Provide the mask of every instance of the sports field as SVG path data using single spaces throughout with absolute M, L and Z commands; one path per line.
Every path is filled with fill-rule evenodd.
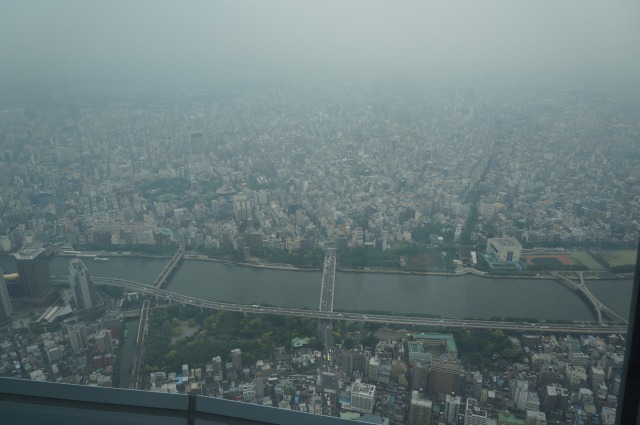
M 551 270 L 574 269 L 586 269 L 590 271 L 606 271 L 605 267 L 596 260 L 586 251 L 579 250 L 575 251 L 570 251 L 553 254 L 546 253 L 521 255 L 521 262 L 527 267 L 533 269 L 547 269 Z
M 561 254 L 533 254 L 521 256 L 521 260 L 527 267 L 532 266 L 536 268 L 561 269 L 570 266 L 582 265 L 577 260 L 573 259 L 571 255 L 567 253 L 563 253 Z
M 636 261 L 636 250 L 611 250 L 609 251 L 600 251 L 599 253 L 601 257 L 605 260 L 610 267 L 616 267 L 628 265 L 635 265 Z
M 605 267 L 599 262 L 595 259 L 593 257 L 589 252 L 585 251 L 571 251 L 571 256 L 587 267 L 589 271 L 606 271 Z
M 410 257 L 407 262 L 407 267 L 410 268 L 421 269 L 425 269 L 429 271 L 445 271 L 446 269 L 444 261 L 441 252 L 437 251 L 438 252 L 426 252 L 422 255 Z

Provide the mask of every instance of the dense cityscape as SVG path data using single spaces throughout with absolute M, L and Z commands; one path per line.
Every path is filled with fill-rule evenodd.
M 553 87 L 504 87 L 482 90 L 471 87 L 444 89 L 398 87 L 383 81 L 372 87 L 309 88 L 276 84 L 266 89 L 205 93 L 169 98 L 165 95 L 96 99 L 89 97 L 55 99 L 44 108 L 11 103 L 2 110 L 2 179 L 8 183 L 2 187 L 3 228 L 1 244 L 5 252 L 27 240 L 45 243 L 64 241 L 74 245 L 120 246 L 169 244 L 178 240 L 193 248 L 232 249 L 310 250 L 331 239 L 344 248 L 373 247 L 380 250 L 393 249 L 410 242 L 435 245 L 440 235 L 446 241 L 479 241 L 491 235 L 509 235 L 531 246 L 634 244 L 638 237 L 637 123 L 638 107 L 633 93 L 617 87 L 578 86 L 568 89 Z
M 342 87 L 277 82 L 262 89 L 249 87 L 184 94 L 55 95 L 32 104 L 15 95 L 6 97 L 0 115 L 0 179 L 1 316 L 0 375 L 35 380 L 202 395 L 381 424 L 614 424 L 626 341 L 625 332 L 612 331 L 626 325 L 627 312 L 608 308 L 588 288 L 589 279 L 630 279 L 640 227 L 640 152 L 637 145 L 640 106 L 634 93 L 617 86 L 516 86 L 432 88 L 382 80 L 372 87 L 345 81 Z M 458 276 L 471 273 L 485 279 L 530 277 L 566 285 L 594 311 L 594 322 L 568 324 L 578 333 L 526 318 L 489 321 L 429 317 L 430 311 L 415 311 L 425 322 L 386 323 L 370 313 L 337 312 L 334 307 L 336 269 L 352 272 Z M 188 298 L 162 291 L 184 258 L 258 268 L 318 270 L 319 320 L 294 312 L 282 316 L 269 304 L 240 305 Z M 92 265 L 121 257 L 159 256 L 168 264 L 154 282 L 130 282 L 91 274 Z M 60 277 L 49 270 L 52 257 L 68 260 L 68 273 Z

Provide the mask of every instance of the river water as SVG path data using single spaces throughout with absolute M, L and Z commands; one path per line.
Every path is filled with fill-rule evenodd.
M 558 320 L 594 320 L 594 314 L 584 300 L 557 281 L 533 279 L 494 279 L 468 275 L 451 277 L 414 275 L 336 272 L 335 309 L 391 311 L 397 313 L 419 313 L 464 318 L 517 317 Z M 166 289 L 187 295 L 212 300 L 248 304 L 266 303 L 278 306 L 318 308 L 321 279 L 321 272 L 278 270 L 235 266 L 211 261 L 183 260 L 168 282 Z M 148 258 L 112 257 L 110 262 L 84 261 L 92 275 L 122 278 L 143 283 L 152 283 L 169 260 Z M 628 317 L 633 280 L 588 281 L 588 287 L 603 303 L 624 317 Z M 68 275 L 68 257 L 51 258 L 50 267 L 53 275 Z
M 420 313 L 461 318 L 524 317 L 555 320 L 594 320 L 594 314 L 584 300 L 560 283 L 552 280 L 526 279 L 494 279 L 468 275 L 451 277 L 398 274 L 353 273 L 337 272 L 334 307 L 343 310 L 374 310 L 401 313 Z M 278 306 L 317 308 L 320 296 L 321 272 L 278 270 L 234 266 L 211 261 L 183 260 L 178 268 L 171 276 L 166 289 L 187 295 L 212 300 L 248 304 L 266 303 Z M 85 262 L 92 275 L 120 278 L 151 284 L 170 260 L 165 259 L 129 257 L 112 257 L 110 262 L 95 262 L 88 258 Z M 633 280 L 588 281 L 589 288 L 603 303 L 624 317 L 628 317 Z M 52 275 L 68 276 L 68 257 L 54 257 L 49 262 Z M 0 257 L 0 266 L 10 273 L 16 270 L 12 257 Z

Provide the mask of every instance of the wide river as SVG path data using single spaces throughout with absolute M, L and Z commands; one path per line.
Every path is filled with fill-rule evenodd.
M 594 314 L 584 300 L 560 283 L 552 280 L 526 279 L 492 279 L 469 275 L 452 277 L 395 274 L 357 273 L 338 272 L 336 276 L 335 309 L 392 311 L 398 313 L 421 313 L 463 318 L 518 317 L 563 320 L 594 320 Z M 234 266 L 210 261 L 184 260 L 171 277 L 166 289 L 190 296 L 211 300 L 248 304 L 266 303 L 278 306 L 318 308 L 321 280 L 321 272 L 279 270 Z M 96 262 L 90 259 L 84 260 L 92 275 L 121 278 L 144 283 L 152 283 L 169 260 L 159 259 L 124 257 L 112 257 L 110 262 Z M 631 279 L 588 281 L 589 288 L 603 303 L 624 317 L 628 317 L 629 303 L 633 283 Z M 68 257 L 55 257 L 50 260 L 51 274 L 56 275 L 68 275 Z
M 452 277 L 438 276 L 338 272 L 336 278 L 334 308 L 345 310 L 375 310 L 399 313 L 421 313 L 462 318 L 519 317 L 562 320 L 594 320 L 594 314 L 584 300 L 560 283 L 552 280 L 524 279 L 492 279 L 469 275 Z M 318 308 L 321 282 L 321 272 L 279 270 L 232 266 L 212 261 L 184 260 L 172 275 L 166 289 L 187 295 L 210 300 L 249 304 L 267 303 L 278 306 Z M 110 262 L 97 262 L 86 258 L 85 263 L 93 276 L 115 277 L 151 284 L 169 260 L 165 259 L 126 257 L 112 257 Z M 632 284 L 632 279 L 588 281 L 589 288 L 603 303 L 624 317 L 628 317 Z M 68 257 L 54 257 L 49 262 L 52 275 L 68 276 Z M 0 266 L 10 272 L 16 271 L 12 258 L 1 257 Z

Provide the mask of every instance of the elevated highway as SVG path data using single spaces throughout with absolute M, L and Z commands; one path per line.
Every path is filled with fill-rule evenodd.
M 148 315 L 150 306 L 150 301 L 145 299 L 141 311 L 136 343 L 134 351 L 134 359 L 130 382 L 130 389 L 139 389 L 140 385 L 140 373 L 143 365 L 144 349 L 144 345 L 146 336 Z
M 120 279 L 101 277 L 93 277 L 94 282 L 98 285 L 111 285 L 138 292 L 155 298 L 206 309 L 224 310 L 255 314 L 269 314 L 305 317 L 315 319 L 357 321 L 414 326 L 422 326 L 448 328 L 479 329 L 499 329 L 513 331 L 595 334 L 627 333 L 627 326 L 598 324 L 572 324 L 513 322 L 493 321 L 444 318 L 440 319 L 404 316 L 375 315 L 356 313 L 346 313 L 292 308 L 257 306 L 206 300 L 184 295 L 136 282 Z M 67 277 L 54 277 L 54 280 L 66 282 Z
M 329 248 L 326 252 L 323 267 L 323 271 L 320 298 L 319 307 L 319 312 L 325 312 L 332 313 L 334 304 L 334 294 L 336 270 L 336 248 Z M 332 325 L 330 319 L 321 319 L 319 322 L 319 333 L 325 347 L 325 352 L 329 353 L 334 344 L 333 339 Z

